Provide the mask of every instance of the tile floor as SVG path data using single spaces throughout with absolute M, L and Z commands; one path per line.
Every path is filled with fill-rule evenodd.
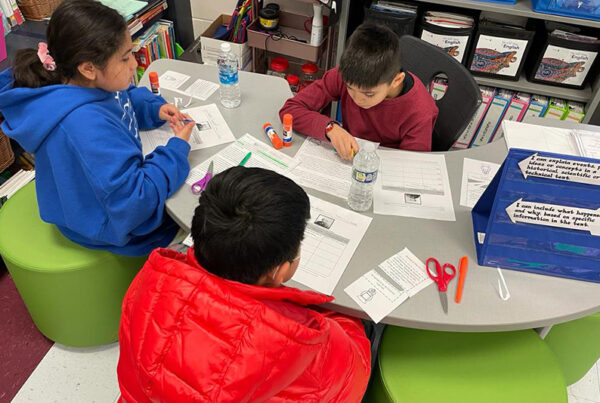
M 118 343 L 96 348 L 71 348 L 56 344 L 52 347 L 12 401 L 14 403 L 30 402 L 41 403 L 59 402 L 64 403 L 114 403 L 119 395 L 116 373 L 116 367 L 118 359 Z M 581 380 L 567 388 L 569 403 L 600 403 L 600 359 Z

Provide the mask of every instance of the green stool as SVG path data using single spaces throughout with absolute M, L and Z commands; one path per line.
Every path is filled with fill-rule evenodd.
M 556 355 L 559 364 L 563 371 L 567 385 L 571 385 L 581 379 L 589 370 L 600 357 L 600 312 L 583 318 L 553 326 L 545 339 L 545 341 Z
M 367 398 L 367 402 L 429 403 L 433 402 L 462 403 L 544 403 L 567 402 L 567 393 L 564 378 L 552 352 L 533 330 L 492 333 L 461 333 L 428 331 L 388 326 L 385 331 L 380 346 L 378 368 L 374 374 Z
M 108 252 L 84 248 L 65 238 L 54 225 L 45 223 L 40 219 L 35 190 L 35 183 L 31 182 L 16 193 L 0 210 L 0 253 L 30 314 L 39 330 L 48 338 L 64 345 L 80 347 L 107 344 L 117 340 L 122 300 L 129 285 L 145 261 L 146 257 L 123 257 Z

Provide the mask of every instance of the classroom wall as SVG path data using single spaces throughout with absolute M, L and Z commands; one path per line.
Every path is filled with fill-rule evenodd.
M 201 35 L 212 22 L 221 14 L 227 14 L 231 15 L 238 0 L 221 0 L 217 1 L 197 0 L 190 0 L 194 37 L 196 38 Z M 266 1 L 267 4 L 271 2 L 277 2 L 283 10 L 307 16 L 312 15 L 312 5 L 308 3 L 304 3 L 293 0 L 282 0 L 272 1 Z

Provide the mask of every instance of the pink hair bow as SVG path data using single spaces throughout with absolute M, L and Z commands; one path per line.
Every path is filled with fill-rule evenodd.
M 47 43 L 43 42 L 38 42 L 38 50 L 37 54 L 44 68 L 49 71 L 53 71 L 56 69 L 56 65 L 54 59 L 50 56 Z

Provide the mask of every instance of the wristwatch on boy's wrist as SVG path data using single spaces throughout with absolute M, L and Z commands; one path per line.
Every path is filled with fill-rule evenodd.
M 336 125 L 339 123 L 335 121 L 331 121 L 326 125 L 325 130 L 325 136 L 328 141 L 331 141 L 328 134 L 330 133 L 333 128 L 335 124 Z

